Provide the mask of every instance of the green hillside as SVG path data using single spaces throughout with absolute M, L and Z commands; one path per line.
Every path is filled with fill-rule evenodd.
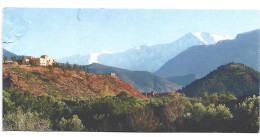
M 89 72 L 96 73 L 105 74 L 114 73 L 116 74 L 118 78 L 127 82 L 133 86 L 136 89 L 141 92 L 150 92 L 154 90 L 154 91 L 162 93 L 164 92 L 168 92 L 175 91 L 179 88 L 182 87 L 178 85 L 170 82 L 166 79 L 164 78 L 149 72 L 143 71 L 131 71 L 114 67 L 107 66 L 95 63 L 85 66 L 91 71 Z
M 258 72 L 253 69 L 242 64 L 234 63 L 228 63 L 230 64 L 220 66 L 217 70 L 215 70 L 206 76 L 200 79 L 193 82 L 179 91 L 178 92 L 186 93 L 184 94 L 187 96 L 202 96 L 205 91 L 209 94 L 211 94 L 217 92 L 230 92 L 237 96 L 251 95 L 255 94 L 259 94 L 259 72 Z

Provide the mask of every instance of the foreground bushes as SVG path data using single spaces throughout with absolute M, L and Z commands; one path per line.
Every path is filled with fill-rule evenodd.
M 209 96 L 205 94 L 202 98 L 188 98 L 181 94 L 177 93 L 158 98 L 153 98 L 149 100 L 142 100 L 128 94 L 124 91 L 115 96 L 108 96 L 101 98 L 94 98 L 86 99 L 79 97 L 70 97 L 59 99 L 57 97 L 46 95 L 35 97 L 28 93 L 22 93 L 18 90 L 5 89 L 3 101 L 3 124 L 4 130 L 21 130 L 44 131 L 52 130 L 65 131 L 111 131 L 158 132 L 244 132 L 259 132 L 259 96 L 248 97 L 242 100 L 237 100 L 235 96 L 229 93 L 220 93 Z
M 185 132 L 231 132 L 230 127 L 228 127 L 232 125 L 232 120 L 233 116 L 230 111 L 226 106 L 221 104 L 216 107 L 212 104 L 207 107 L 206 107 L 199 103 L 198 103 L 193 106 L 191 111 L 179 117 L 178 118 L 175 122 L 176 131 Z
M 59 123 L 58 122 L 58 126 L 59 130 L 64 131 L 81 131 L 85 128 L 82 123 L 80 119 L 79 119 L 77 115 L 73 115 L 73 117 L 72 118 L 67 120 L 63 117 L 61 119 Z
M 4 116 L 3 121 L 3 126 L 4 130 L 9 131 L 47 131 L 51 130 L 50 125 L 50 120 L 46 119 L 44 119 L 40 118 L 38 113 L 36 112 L 33 113 L 29 112 L 23 113 L 21 109 L 22 108 L 18 108 L 17 112 L 13 113 L 9 113 Z

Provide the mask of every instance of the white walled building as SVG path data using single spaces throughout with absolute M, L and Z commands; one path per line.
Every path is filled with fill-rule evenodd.
M 47 55 L 43 55 L 39 58 L 36 58 L 32 56 L 27 57 L 27 59 L 24 59 L 22 64 L 28 64 L 26 65 L 30 64 L 30 60 L 31 60 L 33 64 L 41 66 L 49 66 L 54 64 L 55 62 L 56 64 L 56 60 L 54 59 L 50 59 Z

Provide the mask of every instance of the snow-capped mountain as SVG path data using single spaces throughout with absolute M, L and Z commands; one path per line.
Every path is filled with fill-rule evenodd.
M 219 41 L 228 39 L 228 38 L 223 36 L 217 35 L 207 33 L 203 32 L 205 33 L 198 32 L 193 33 L 191 34 L 193 35 L 201 41 L 205 43 L 207 45 L 209 45 L 217 43 Z
M 231 40 L 225 40 L 217 43 L 213 45 L 207 47 L 203 46 L 194 46 L 182 52 L 176 56 L 165 63 L 155 74 L 157 74 L 165 77 L 180 76 L 191 74 L 195 74 L 201 76 L 201 77 L 205 76 L 222 65 L 227 64 L 231 62 L 241 63 L 247 66 L 251 67 L 256 70 L 259 70 L 259 47 L 260 29 L 244 33 L 238 34 L 235 39 Z
M 206 46 L 217 43 L 218 41 L 228 39 L 228 38 L 221 36 L 211 34 L 202 32 L 197 32 L 195 33 L 189 33 L 185 35 L 179 39 L 171 43 L 154 45 L 146 44 L 135 47 L 124 52 L 116 53 L 101 51 L 97 53 L 92 53 L 88 55 L 84 56 L 77 55 L 66 58 L 59 60 L 61 62 L 65 62 L 67 61 L 71 63 L 75 63 L 83 65 L 94 63 L 98 63 L 106 65 L 130 70 L 147 71 L 153 72 L 157 70 L 169 60 L 188 48 L 195 45 L 204 45 Z
M 85 54 L 87 55 L 76 55 L 60 58 L 62 59 L 58 59 L 58 62 L 63 63 L 69 62 L 71 64 L 75 64 L 84 65 L 88 64 L 88 62 L 90 58 L 89 54 Z
M 86 55 L 82 54 L 84 55 L 75 55 L 66 57 L 59 59 L 58 58 L 58 62 L 64 63 L 69 62 L 71 64 L 87 65 L 90 64 L 95 63 L 99 63 L 98 58 L 100 56 L 104 54 L 112 54 L 113 52 L 102 50 L 96 53 L 84 54 Z
M 98 57 L 105 54 L 112 54 L 113 52 L 101 50 L 102 51 L 100 51 L 96 53 L 91 53 L 89 59 L 88 64 L 96 63 L 100 63 L 98 61 Z

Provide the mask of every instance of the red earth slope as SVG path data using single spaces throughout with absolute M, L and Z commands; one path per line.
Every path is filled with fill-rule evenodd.
M 87 73 L 83 71 L 69 70 L 58 68 L 53 68 L 37 66 L 35 67 L 17 66 L 13 66 L 5 64 L 3 66 L 3 88 L 7 87 L 18 88 L 23 92 L 27 91 L 35 95 L 40 95 L 47 94 L 56 95 L 61 98 L 61 97 L 72 96 L 81 96 L 85 98 L 94 97 L 101 97 L 109 95 L 115 95 L 121 92 L 121 91 L 125 91 L 132 95 L 136 96 L 143 99 L 147 98 L 126 82 L 114 77 L 107 75 L 91 73 Z

